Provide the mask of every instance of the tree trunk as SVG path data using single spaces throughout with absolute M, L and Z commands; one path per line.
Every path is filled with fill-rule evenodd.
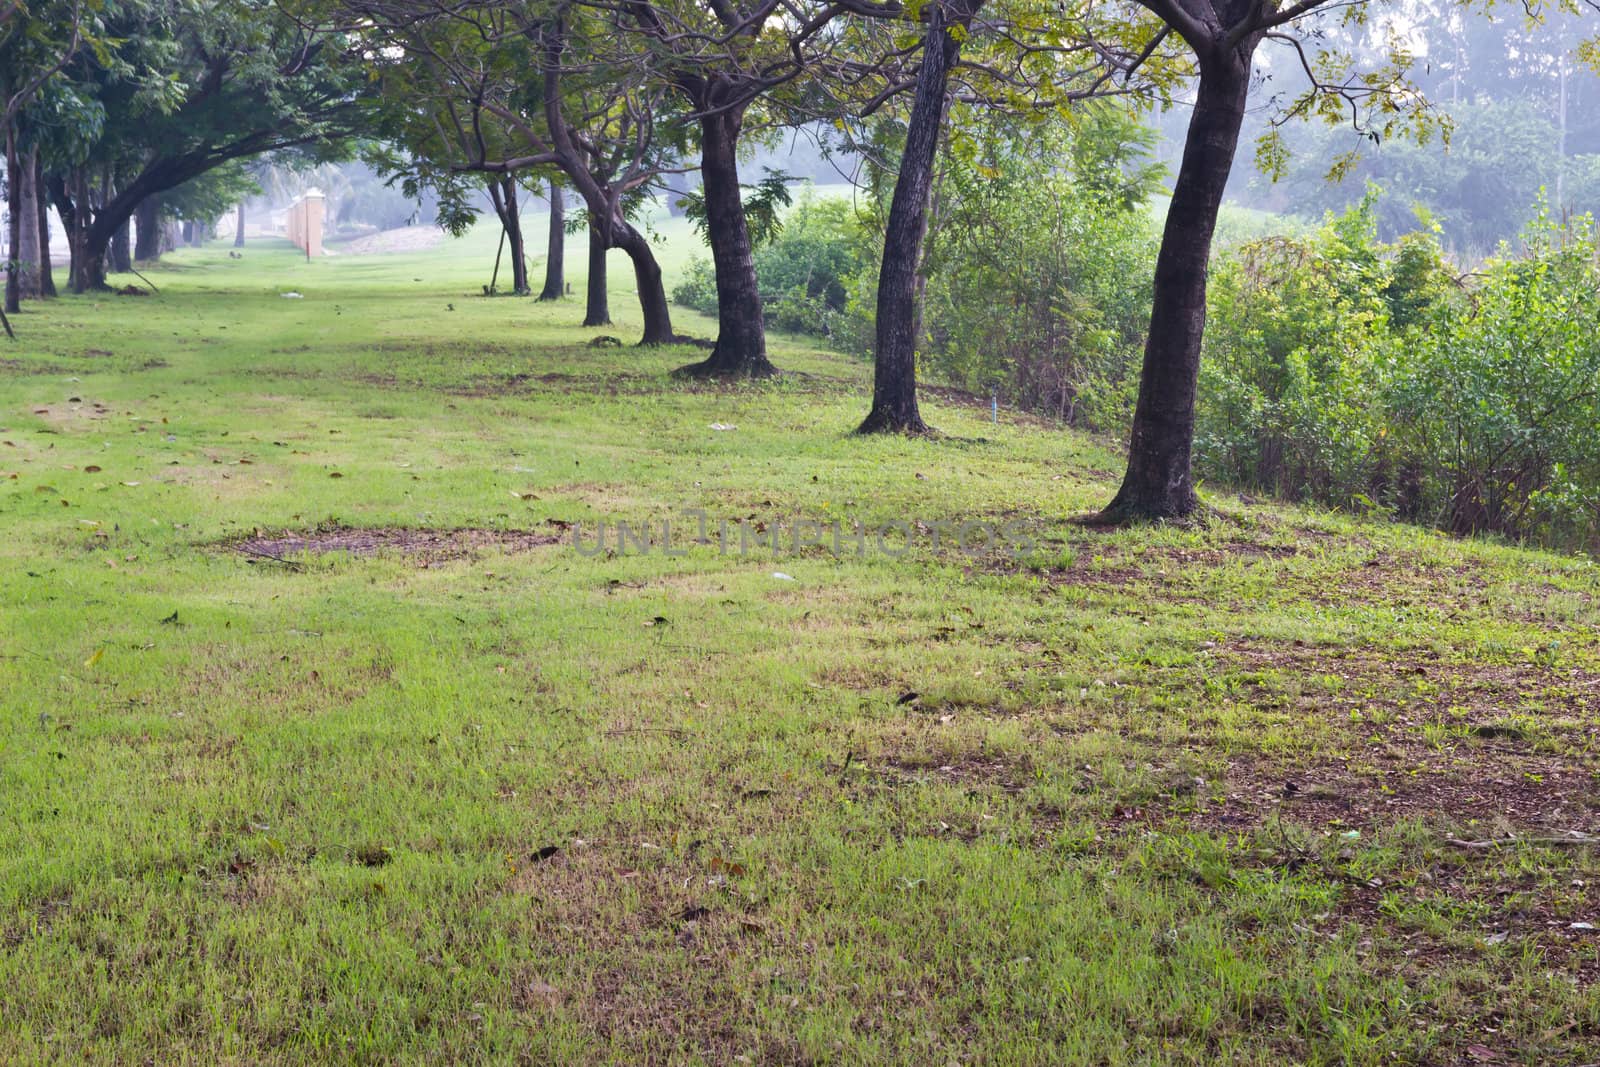
M 113 233 L 111 244 L 111 252 L 112 270 L 123 273 L 131 272 L 132 266 L 132 257 L 130 251 L 130 221 L 125 218 Z
M 5 134 L 5 156 L 9 217 L 7 239 L 6 281 L 3 304 L 5 311 L 15 313 L 20 310 L 21 290 L 20 246 L 22 241 L 23 213 L 21 168 L 14 127 L 8 124 Z
M 983 1 L 969 2 L 949 11 L 936 2 L 930 16 L 905 145 L 886 224 L 884 248 L 877 293 L 873 406 L 857 432 L 927 433 L 916 399 L 916 348 L 920 327 L 920 266 L 937 148 L 944 116 L 949 72 L 959 55 L 960 41 L 947 27 L 953 22 L 965 28 Z
M 615 235 L 615 243 L 628 255 L 634 266 L 638 294 L 644 319 L 644 333 L 639 344 L 647 346 L 673 343 L 676 339 L 671 325 L 670 312 L 661 269 L 654 256 L 650 241 L 636 229 L 623 220 L 613 224 L 619 228 Z
M 561 187 L 553 179 L 549 184 L 549 228 L 547 242 L 547 255 L 544 287 L 539 296 L 539 301 L 551 301 L 560 299 L 564 293 L 564 244 L 565 222 L 564 197 Z
M 1231 53 L 1202 57 L 1199 89 L 1167 216 L 1155 270 L 1152 313 L 1131 434 L 1127 472 L 1119 492 L 1100 517 L 1115 522 L 1186 518 L 1199 508 L 1191 468 L 1196 396 L 1205 319 L 1209 255 L 1217 218 L 1236 151 L 1248 95 L 1251 58 L 1257 39 L 1253 36 Z
M 517 296 L 525 296 L 531 293 L 528 277 L 524 238 L 520 222 L 520 210 L 518 190 L 514 177 L 508 174 L 501 178 L 502 196 L 505 206 L 504 219 L 512 257 L 513 291 Z
M 106 253 L 115 224 L 104 212 L 104 206 L 98 214 L 92 212 L 88 172 L 79 167 L 70 178 L 73 195 L 74 211 L 73 224 L 68 234 L 72 252 L 70 269 L 73 292 L 80 293 L 106 288 Z
M 588 245 L 588 263 L 586 305 L 586 315 L 582 325 L 590 327 L 610 325 L 607 286 L 607 242 L 594 223 L 591 211 Z
M 737 164 L 737 147 L 742 124 L 742 111 L 732 110 L 705 116 L 701 121 L 702 163 L 702 191 L 706 213 L 706 230 L 715 269 L 719 330 L 715 347 L 705 361 L 681 368 L 679 373 L 700 377 L 766 377 L 777 373 L 766 354 L 764 316 Z
M 57 174 L 48 175 L 44 187 L 50 201 L 55 207 L 62 222 L 64 233 L 69 249 L 69 264 L 67 282 L 70 288 L 75 277 L 76 233 L 77 212 L 67 182 L 69 175 Z
M 19 158 L 19 199 L 21 215 L 20 240 L 16 257 L 18 263 L 19 299 L 38 299 L 41 295 L 39 267 L 41 256 L 39 228 L 39 192 L 36 182 L 38 149 L 34 147 Z
M 135 209 L 136 240 L 133 255 L 137 262 L 150 262 L 159 258 L 162 250 L 162 228 L 160 222 L 161 201 L 159 196 L 153 195 L 141 201 Z
M 80 293 L 106 288 L 106 263 L 107 243 L 95 246 L 85 242 L 81 247 L 77 257 L 77 271 L 74 281 L 74 291 Z
M 237 207 L 236 216 L 236 230 L 233 244 L 233 248 L 242 248 L 245 244 L 245 203 L 241 200 Z
M 54 297 L 58 295 L 53 275 L 53 266 L 50 254 L 50 231 L 49 214 L 50 206 L 41 153 L 34 149 L 34 189 L 37 212 L 37 228 L 40 251 L 38 262 L 39 291 L 41 296 Z

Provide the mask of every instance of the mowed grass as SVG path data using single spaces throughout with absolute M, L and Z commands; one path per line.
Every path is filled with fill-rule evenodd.
M 614 328 L 580 330 L 581 303 L 484 298 L 493 233 L 419 254 L 303 261 L 284 245 L 182 252 L 152 277 L 160 295 L 63 298 L 15 317 L 22 340 L 0 353 L 0 1060 L 11 1062 L 1057 1063 L 1076 1064 L 1575 1064 L 1600 1059 L 1597 862 L 1578 836 L 1600 830 L 1594 745 L 1600 720 L 1596 569 L 1589 563 L 1211 494 L 1218 513 L 1204 529 L 1096 530 L 1070 521 L 1109 499 L 1120 465 L 1114 447 L 943 393 L 926 398 L 937 439 L 858 440 L 870 368 L 775 338 L 779 381 L 716 387 L 669 377 L 700 351 L 591 347 L 592 336 L 638 336 L 625 259 L 612 257 Z M 909 523 L 885 541 L 793 548 L 795 522 Z M 683 545 L 699 512 L 784 538 L 779 549 Z M 592 551 L 599 522 L 673 527 L 679 551 Z M 948 531 L 974 520 L 1009 523 L 1032 543 L 1017 554 L 954 545 Z M 289 552 L 293 537 L 356 545 L 377 529 L 409 531 L 378 552 Z M 693 244 L 682 224 L 662 223 L 674 268 Z M 712 324 L 680 312 L 679 330 L 706 336 Z

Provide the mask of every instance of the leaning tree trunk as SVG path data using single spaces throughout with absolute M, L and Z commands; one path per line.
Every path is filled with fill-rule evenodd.
M 565 221 L 564 196 L 561 188 L 553 179 L 549 184 L 549 224 L 545 278 L 544 286 L 538 298 L 541 302 L 561 299 L 564 293 L 564 251 Z
M 49 216 L 50 204 L 44 172 L 42 154 L 35 148 L 34 153 L 34 187 L 37 215 L 37 228 L 40 253 L 38 261 L 38 279 L 40 296 L 53 297 L 58 295 L 53 273 L 53 265 L 50 253 L 50 229 Z
M 777 373 L 766 354 L 764 315 L 737 166 L 738 140 L 742 126 L 742 111 L 728 110 L 705 116 L 701 121 L 702 163 L 701 170 L 707 234 L 715 270 L 719 326 L 718 339 L 708 359 L 680 369 L 679 373 L 700 377 L 766 377 Z
M 524 237 L 521 226 L 517 184 L 513 176 L 507 174 L 500 179 L 501 197 L 504 203 L 503 219 L 512 257 L 513 291 L 518 297 L 531 294 L 526 261 Z
M 960 52 L 959 34 L 950 33 L 951 22 L 963 27 L 968 24 L 983 0 L 976 0 L 948 13 L 940 2 L 932 7 L 904 149 L 887 220 L 877 296 L 873 407 L 857 431 L 861 433 L 890 432 L 917 434 L 928 432 L 917 403 L 915 368 L 916 343 L 920 329 L 919 277 L 936 154 L 944 115 L 949 74 Z
M 610 325 L 607 284 L 607 243 L 594 223 L 592 213 L 589 227 L 586 305 L 586 315 L 582 325 L 592 327 Z
M 241 200 L 237 206 L 236 217 L 236 230 L 233 244 L 233 248 L 242 248 L 245 244 L 245 203 Z
M 133 215 L 136 229 L 136 236 L 133 254 L 135 260 L 139 262 L 148 262 L 157 260 L 162 252 L 162 228 L 160 220 L 161 200 L 159 196 L 153 195 L 144 199 L 137 206 Z
M 1185 518 L 1199 508 L 1191 470 L 1196 398 L 1205 318 L 1209 255 L 1217 218 L 1236 151 L 1248 95 L 1253 41 L 1230 54 L 1202 60 L 1199 90 L 1174 186 L 1154 275 L 1153 306 L 1130 442 L 1128 466 L 1122 487 L 1100 517 L 1110 522 Z
M 634 268 L 638 295 L 644 319 L 644 330 L 640 344 L 646 346 L 673 343 L 676 339 L 672 328 L 669 305 L 664 285 L 663 275 L 648 238 L 626 222 L 618 222 L 615 243 L 629 256 Z

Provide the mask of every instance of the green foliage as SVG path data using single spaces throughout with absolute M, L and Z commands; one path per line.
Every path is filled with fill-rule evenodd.
M 854 206 L 844 199 L 820 197 L 808 189 L 790 212 L 780 220 L 775 238 L 757 248 L 755 260 L 769 327 L 778 330 L 833 337 L 840 326 L 854 279 L 872 266 L 876 251 Z M 673 290 L 674 301 L 707 314 L 717 313 L 714 269 L 707 260 L 697 259 L 690 264 L 683 281 Z
M 1150 142 L 1147 132 L 1123 112 L 1099 107 L 1071 133 L 1030 128 L 993 130 L 987 137 L 954 143 L 936 195 L 937 221 L 927 248 L 923 359 L 929 373 L 969 389 L 997 393 L 1009 402 L 1096 429 L 1118 429 L 1128 417 L 1149 306 L 1155 247 L 1154 232 L 1142 203 L 1163 172 L 1144 161 Z
M 1542 213 L 1528 230 L 1523 256 L 1492 261 L 1472 300 L 1447 309 L 1418 340 L 1413 356 L 1396 377 L 1391 400 L 1397 436 L 1418 474 L 1422 490 L 1413 510 L 1459 532 L 1494 532 L 1569 547 L 1600 546 L 1600 303 L 1594 222 L 1586 216 L 1563 228 Z
M 261 190 L 258 182 L 244 161 L 232 160 L 189 180 L 169 192 L 162 199 L 163 212 L 173 218 L 210 223 L 242 201 L 260 194 Z
M 765 176 L 752 186 L 746 186 L 750 191 L 744 202 L 744 210 L 752 247 L 759 249 L 775 240 L 783 229 L 783 211 L 791 205 L 791 196 L 787 186 L 792 176 L 782 171 L 764 168 Z M 698 190 L 678 194 L 685 216 L 702 237 L 706 237 L 708 224 L 707 211 L 703 195 Z
M 1305 500 L 1378 509 L 1461 533 L 1491 532 L 1568 548 L 1600 546 L 1600 400 L 1600 281 L 1593 224 L 1586 218 L 1564 228 L 1540 214 L 1518 253 L 1505 246 L 1468 290 L 1458 283 L 1440 251 L 1437 228 L 1428 226 L 1389 245 L 1377 241 L 1376 191 L 1305 239 L 1274 238 L 1245 245 L 1219 262 L 1213 271 L 1197 433 L 1197 466 L 1206 477 Z

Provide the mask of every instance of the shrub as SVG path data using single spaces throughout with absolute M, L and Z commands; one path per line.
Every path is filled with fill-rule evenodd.
M 1307 239 L 1256 241 L 1224 256 L 1213 269 L 1197 425 L 1196 468 L 1207 478 L 1340 506 L 1377 507 L 1461 534 L 1492 533 L 1567 548 L 1600 547 L 1600 281 L 1594 225 L 1588 218 L 1560 228 L 1541 215 L 1529 230 L 1519 254 L 1504 246 L 1469 289 L 1458 283 L 1441 255 L 1435 230 L 1411 234 L 1390 245 L 1377 242 L 1371 197 Z
M 769 329 L 830 336 L 834 319 L 845 309 L 850 281 L 872 255 L 871 244 L 852 204 L 844 199 L 818 197 L 808 189 L 785 218 L 781 230 L 754 253 Z M 717 310 L 714 268 L 708 260 L 696 259 L 689 267 L 683 282 L 674 289 L 673 298 L 677 303 L 714 316 Z

